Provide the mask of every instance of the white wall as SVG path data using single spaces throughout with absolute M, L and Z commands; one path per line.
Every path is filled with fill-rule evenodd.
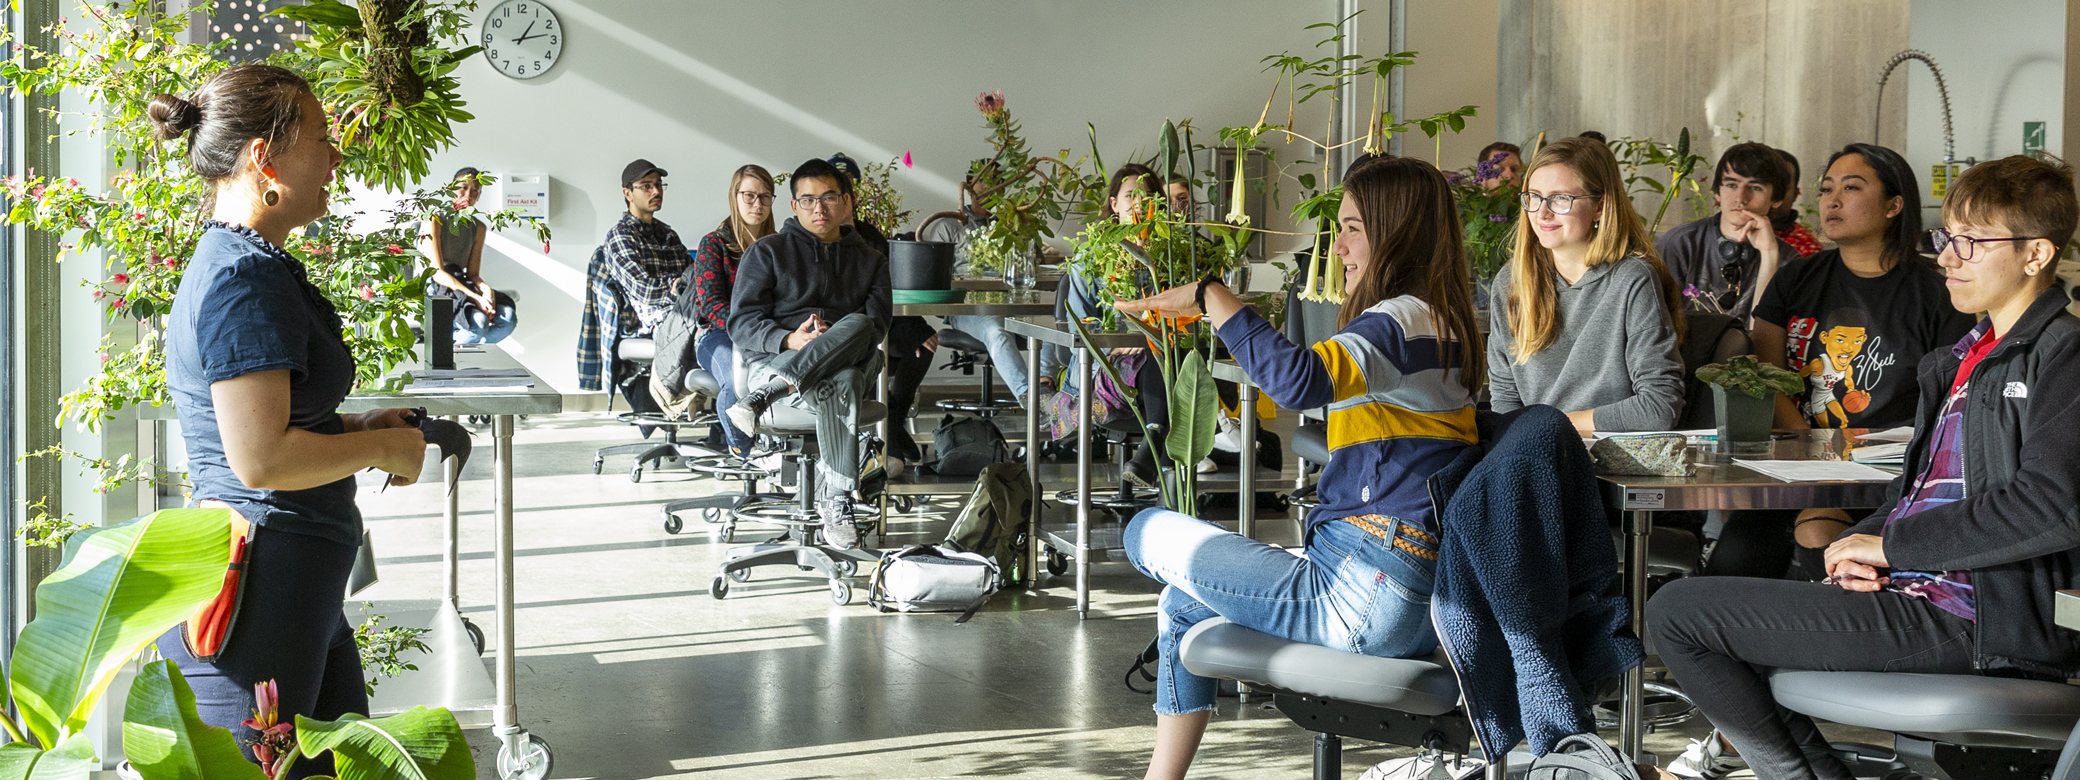
M 1951 105 L 1957 159 L 1985 161 L 2023 152 L 2023 122 L 2046 121 L 2047 150 L 2056 155 L 2062 152 L 2064 94 L 2065 0 L 2003 0 L 1999 2 L 1963 2 L 1959 0 L 1913 0 L 1910 45 L 1931 54 L 1944 74 Z M 1887 101 L 1899 100 L 1902 80 L 1906 85 L 1908 108 L 1905 153 L 1921 181 L 1927 217 L 1934 217 L 1941 203 L 1927 198 L 1930 172 L 1943 156 L 1942 112 L 1934 80 L 1921 62 L 1908 62 L 1895 71 L 1884 93 Z M 1899 149 L 1899 138 L 1891 137 L 1884 142 Z
M 987 4 L 952 0 L 896 0 L 866 4 L 779 0 L 757 3 L 669 3 L 634 0 L 550 0 L 569 32 L 563 58 L 548 75 L 529 81 L 511 81 L 475 58 L 457 71 L 474 121 L 458 129 L 458 146 L 434 159 L 435 175 L 469 164 L 496 173 L 537 170 L 551 175 L 553 248 L 545 255 L 518 232 L 488 245 L 485 274 L 496 285 L 520 290 L 521 325 L 507 345 L 552 386 L 576 393 L 574 354 L 586 259 L 622 209 L 617 173 L 631 158 L 646 157 L 672 173 L 663 218 L 691 245 L 726 215 L 726 176 L 743 163 L 757 162 L 777 172 L 842 149 L 865 163 L 912 151 L 918 166 L 895 180 L 919 214 L 950 207 L 968 161 L 989 152 L 972 100 L 979 90 L 1001 89 L 1036 153 L 1087 151 L 1085 121 L 1095 123 L 1107 165 L 1151 154 L 1161 121 L 1193 119 L 1207 143 L 1219 127 L 1254 122 L 1272 86 L 1258 59 L 1284 50 L 1307 55 L 1321 32 L 1304 26 L 1334 18 L 1334 1 L 1179 0 L 1122 4 L 1103 0 L 1036 0 Z M 1324 124 L 1327 96 L 1300 108 L 1303 127 Z M 1299 155 L 1298 145 L 1277 149 L 1285 160 Z M 1363 46 L 1367 54 L 1385 50 L 1379 40 Z

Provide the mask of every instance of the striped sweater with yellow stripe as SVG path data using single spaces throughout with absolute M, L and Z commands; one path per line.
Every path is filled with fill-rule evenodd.
M 1294 344 L 1247 307 L 1220 327 L 1218 335 L 1253 381 L 1280 406 L 1291 409 L 1328 408 L 1327 436 L 1331 457 L 1316 486 L 1321 505 L 1308 514 L 1308 528 L 1322 521 L 1374 514 L 1402 519 L 1434 534 L 1437 528 L 1426 480 L 1478 439 L 1473 396 L 1461 381 L 1459 368 L 1468 357 L 1465 350 L 1441 337 L 1426 303 L 1411 295 L 1376 303 L 1330 338 L 1308 349 Z

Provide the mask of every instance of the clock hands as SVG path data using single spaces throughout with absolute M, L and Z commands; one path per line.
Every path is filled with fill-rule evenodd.
M 523 34 L 513 41 L 515 44 L 526 41 L 532 37 L 544 37 L 547 35 L 541 36 L 532 36 L 527 34 L 531 32 L 533 25 L 537 22 L 530 21 L 529 26 L 523 30 Z

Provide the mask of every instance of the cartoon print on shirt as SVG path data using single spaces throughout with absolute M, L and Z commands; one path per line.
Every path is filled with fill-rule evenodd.
M 1869 335 L 1867 315 L 1856 309 L 1838 309 L 1827 315 L 1831 326 L 1807 339 L 1797 339 L 1798 354 L 1803 358 L 1807 345 L 1818 344 L 1819 354 L 1803 362 L 1798 372 L 1808 385 L 1800 408 L 1810 424 L 1817 428 L 1848 427 L 1848 414 L 1861 412 L 1869 406 L 1871 399 L 1869 391 L 1881 378 L 1882 369 L 1893 361 L 1891 357 L 1874 355 L 1878 340 Z M 1802 334 L 1811 333 L 1817 324 L 1814 320 L 1800 319 L 1793 323 Z

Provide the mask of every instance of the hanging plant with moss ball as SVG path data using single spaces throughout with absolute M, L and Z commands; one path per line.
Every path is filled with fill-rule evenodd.
M 343 172 L 376 187 L 397 192 L 427 176 L 430 155 L 454 144 L 453 126 L 474 119 L 465 109 L 453 71 L 480 48 L 466 45 L 461 32 L 469 25 L 466 13 L 475 9 L 475 0 L 362 0 L 356 7 L 333 0 L 313 0 L 309 4 L 285 6 L 268 12 L 302 22 L 311 33 L 294 51 L 276 55 L 275 62 L 306 74 L 331 117 L 344 156 Z

